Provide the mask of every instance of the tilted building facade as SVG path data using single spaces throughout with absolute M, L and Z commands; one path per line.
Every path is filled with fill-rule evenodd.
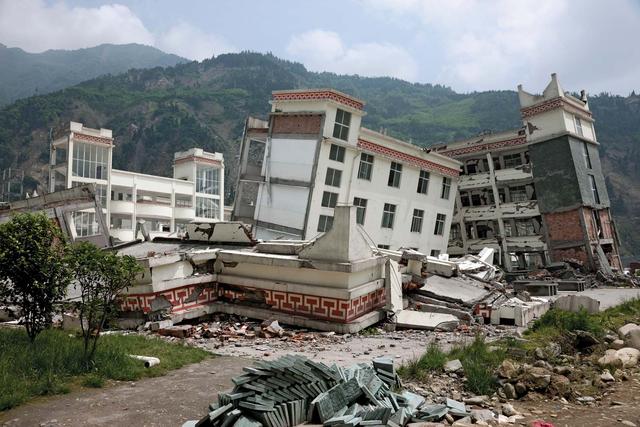
M 610 204 L 599 157 L 593 117 L 584 91 L 579 99 L 563 91 L 554 73 L 542 95 L 533 95 L 518 87 L 523 128 L 496 134 L 481 135 L 476 138 L 435 146 L 437 152 L 459 160 L 463 163 L 448 251 L 452 255 L 477 252 L 483 247 L 490 246 L 498 250 L 500 263 L 509 271 L 536 269 L 551 261 L 576 260 L 584 264 L 587 269 L 621 269 L 617 236 L 610 210 Z
M 355 205 L 358 209 L 357 221 L 367 233 L 373 245 L 386 249 L 415 248 L 425 253 L 435 255 L 446 252 L 460 165 L 458 161 L 361 126 L 364 115 L 364 102 L 333 89 L 273 91 L 271 112 L 267 121 L 251 118 L 247 120 L 241 148 L 239 176 L 233 219 L 253 224 L 257 239 L 309 239 L 331 228 L 334 208 L 338 205 Z

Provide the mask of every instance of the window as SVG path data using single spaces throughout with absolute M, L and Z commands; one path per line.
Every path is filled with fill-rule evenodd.
M 95 212 L 73 212 L 73 219 L 76 233 L 77 237 L 93 236 L 99 234 L 99 226 L 96 220 L 96 216 Z
M 339 146 L 335 144 L 331 144 L 329 156 L 330 160 L 332 160 L 340 162 L 344 162 L 345 147 Z
M 449 199 L 450 193 L 451 182 L 451 178 L 443 177 L 441 196 L 442 199 Z
M 430 256 L 438 258 L 437 257 L 439 256 L 440 252 L 440 250 L 433 249 L 432 251 L 431 249 Z
M 574 115 L 575 123 L 576 133 L 581 136 L 584 136 L 581 120 L 579 117 L 575 116 Z
M 386 250 L 390 249 L 390 245 L 380 244 L 378 244 L 377 247 L 381 249 L 386 249 Z
M 461 239 L 461 228 L 460 224 L 452 224 L 450 231 L 449 240 L 453 241 L 454 240 Z
M 219 200 L 215 199 L 200 197 L 196 197 L 196 217 L 214 219 L 219 219 Z
M 333 134 L 333 137 L 339 139 L 346 141 L 348 140 L 348 136 L 351 116 L 351 113 L 345 111 L 340 109 L 337 109 L 336 117 Z
M 435 224 L 434 235 L 443 235 L 446 218 L 446 215 L 442 214 L 437 214 L 436 220 Z
M 396 210 L 396 205 L 385 203 L 383 212 L 382 221 L 381 227 L 386 228 L 393 228 L 394 219 Z
M 331 216 L 324 215 L 320 215 L 319 220 L 317 231 L 320 232 L 325 232 L 330 230 L 332 226 L 333 222 L 333 217 Z
M 588 169 L 592 169 L 592 165 L 590 157 L 589 150 L 588 146 L 586 142 L 583 142 L 583 155 L 585 160 L 585 164 Z
M 516 219 L 515 222 L 517 236 L 530 236 L 536 234 L 535 229 L 534 222 L 530 219 Z
M 196 171 L 196 192 L 199 193 L 215 195 L 219 194 L 220 190 L 220 169 L 206 166 L 202 166 L 198 165 Z
M 325 179 L 325 184 L 328 185 L 336 187 L 340 187 L 341 177 L 341 175 L 342 171 L 331 168 L 327 168 L 327 171 Z
M 420 172 L 417 189 L 417 193 L 423 194 L 427 194 L 430 175 L 430 173 L 426 171 L 421 170 Z
M 594 175 L 588 175 L 590 180 L 592 190 L 595 203 L 598 204 L 600 204 L 600 200 L 598 191 Z
M 73 142 L 72 175 L 81 177 L 106 180 L 107 178 L 107 172 L 109 148 L 92 144 L 77 142 Z
M 512 222 L 509 220 L 505 220 L 504 223 L 505 237 L 511 237 L 515 236 L 512 225 Z
M 361 225 L 364 225 L 366 211 L 367 203 L 367 199 L 366 199 L 355 197 L 354 200 L 353 204 L 357 207 L 356 218 L 356 222 Z
M 390 172 L 389 175 L 388 182 L 388 186 L 398 188 L 400 185 L 400 180 L 402 172 L 402 164 L 394 162 L 391 162 Z
M 335 207 L 337 203 L 338 193 L 329 192 L 325 191 L 322 198 L 321 206 L 331 208 L 335 208 Z
M 410 231 L 413 232 L 421 233 L 424 215 L 424 210 L 416 209 L 414 209 L 413 212 L 412 222 Z
M 374 158 L 373 159 L 373 155 L 362 153 L 361 156 L 358 173 L 358 178 L 360 179 L 371 180 L 372 171 Z
M 526 188 L 525 186 L 518 186 L 516 187 L 511 187 L 510 186 L 509 191 L 511 202 L 520 202 L 527 201 L 528 199 Z
M 520 153 L 515 153 L 517 154 L 510 154 L 504 155 L 503 159 L 505 168 L 514 168 L 518 166 L 522 165 L 522 158 Z

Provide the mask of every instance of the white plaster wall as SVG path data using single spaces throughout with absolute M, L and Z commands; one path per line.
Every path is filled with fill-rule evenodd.
M 257 206 L 255 212 L 255 219 L 257 220 L 295 228 L 302 229 L 304 225 L 304 220 L 307 204 L 309 189 L 305 187 L 297 187 L 285 185 L 270 184 L 270 191 L 267 191 L 267 183 L 260 185 Z
M 592 123 L 585 119 L 581 118 L 582 129 L 584 138 L 595 141 L 595 137 L 593 129 Z M 575 125 L 575 116 L 569 112 L 563 111 L 566 128 L 571 132 L 579 136 L 577 129 Z
M 191 265 L 188 261 L 182 261 L 174 263 L 153 267 L 152 270 L 152 282 L 156 283 L 168 280 L 187 277 L 193 274 L 193 269 Z
M 271 141 L 270 151 L 270 178 L 276 178 L 303 181 L 309 182 L 311 178 L 311 173 L 314 161 L 315 149 L 317 143 L 317 139 L 296 139 L 274 138 Z

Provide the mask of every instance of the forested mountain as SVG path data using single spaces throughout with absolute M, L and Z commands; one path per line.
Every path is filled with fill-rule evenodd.
M 8 48 L 0 43 L 0 106 L 5 105 L 17 99 L 39 94 L 43 94 L 62 89 L 105 74 L 119 74 L 133 68 L 147 68 L 172 66 L 187 60 L 178 56 L 165 53 L 153 47 L 136 44 L 119 45 L 105 44 L 90 48 L 74 50 L 50 50 L 40 53 L 30 53 L 18 48 Z
M 237 151 L 245 116 L 250 115 L 267 116 L 271 91 L 279 89 L 331 87 L 366 100 L 364 125 L 376 130 L 385 126 L 390 134 L 423 145 L 469 137 L 485 130 L 497 131 L 520 126 L 517 94 L 513 91 L 495 91 L 461 94 L 441 85 L 415 84 L 391 78 L 368 78 L 309 72 L 301 65 L 266 55 L 246 52 L 238 54 L 228 54 L 200 62 L 179 64 L 173 67 L 129 71 L 120 75 L 100 77 L 51 94 L 20 100 L 0 111 L 0 168 L 21 167 L 28 173 L 31 187 L 44 182 L 48 150 L 47 136 L 50 128 L 65 126 L 69 120 L 79 121 L 91 127 L 113 128 L 115 139 L 114 167 L 149 173 L 170 175 L 173 152 L 196 146 L 224 153 L 227 167 L 227 199 L 232 201 Z M 594 113 L 608 186 L 625 253 L 640 258 L 640 108 L 640 97 L 634 94 L 624 97 L 603 94 L 590 97 L 590 106 Z

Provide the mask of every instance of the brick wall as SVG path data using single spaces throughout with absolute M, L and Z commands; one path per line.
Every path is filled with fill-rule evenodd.
M 319 134 L 321 129 L 322 121 L 322 115 L 285 115 L 283 116 L 273 116 L 273 122 L 272 133 L 275 134 L 285 133 L 292 134 Z
M 544 214 L 544 220 L 550 240 L 552 241 L 583 241 L 584 239 L 580 216 L 580 209 L 574 209 L 576 210 L 561 212 L 556 212 Z
M 566 259 L 575 259 L 581 261 L 584 265 L 588 265 L 588 258 L 583 246 L 578 248 L 558 249 L 552 250 L 551 257 L 553 261 L 562 261 Z

